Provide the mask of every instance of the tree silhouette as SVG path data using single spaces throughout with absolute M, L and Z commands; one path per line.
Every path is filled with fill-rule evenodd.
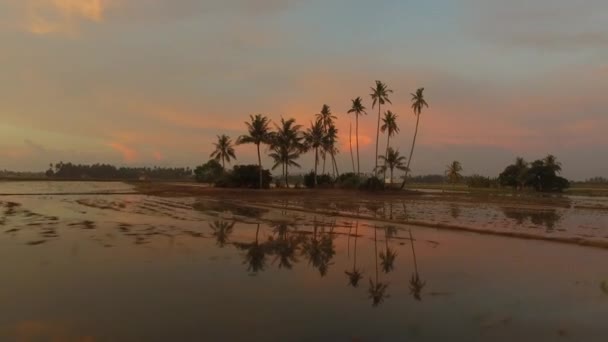
M 263 171 L 261 159 L 260 146 L 262 144 L 270 143 L 270 132 L 269 128 L 270 120 L 261 114 L 254 115 L 250 115 L 250 122 L 245 123 L 248 129 L 248 135 L 243 135 L 238 138 L 237 144 L 255 144 L 257 148 L 259 171 L 259 187 L 263 188 Z
M 322 122 L 324 134 L 328 136 L 328 131 L 329 127 L 334 125 L 334 120 L 336 117 L 331 112 L 330 107 L 326 104 L 324 104 L 320 112 L 314 116 L 317 118 L 315 119 Z M 323 161 L 323 174 L 325 174 L 326 158 L 327 153 L 333 154 L 332 153 L 327 144 L 323 147 L 322 153 Z
M 381 127 L 381 132 L 387 132 L 387 142 L 385 156 L 388 156 L 388 152 L 390 144 L 390 138 L 395 135 L 399 133 L 399 128 L 397 124 L 397 115 L 392 112 L 393 111 L 388 110 L 385 114 L 382 120 L 383 124 Z M 384 166 L 385 166 L 384 170 L 383 179 L 384 181 L 386 178 L 386 166 L 387 164 L 385 160 Z M 391 181 L 392 184 L 392 178 Z
M 229 240 L 229 236 L 232 234 L 235 222 L 229 222 L 218 220 L 208 224 L 213 231 L 213 236 L 215 237 L 217 245 L 222 248 L 227 244 Z
M 351 100 L 352 102 L 351 108 L 348 111 L 349 114 L 354 112 L 356 121 L 356 132 L 355 134 L 356 138 L 357 160 L 357 175 L 360 175 L 360 169 L 359 146 L 359 141 L 358 118 L 362 115 L 367 114 L 366 109 L 363 105 L 361 97 L 357 97 L 356 99 Z
M 277 168 L 280 164 L 282 167 L 282 175 L 284 176 L 285 186 L 289 188 L 288 177 L 288 170 L 290 166 L 299 168 L 300 166 L 296 161 L 300 156 L 304 149 L 303 138 L 301 130 L 302 126 L 296 124 L 294 119 L 285 120 L 281 117 L 281 126 L 275 124 L 276 132 L 271 133 L 270 146 L 272 151 L 269 155 L 274 161 L 273 170 Z
M 218 140 L 217 143 L 214 143 L 215 149 L 211 154 L 210 157 L 216 160 L 222 162 L 222 167 L 225 172 L 225 161 L 231 162 L 231 158 L 236 159 L 234 147 L 233 147 L 231 138 L 226 135 L 217 136 Z
M 314 223 L 312 236 L 304 241 L 302 248 L 302 252 L 309 261 L 310 266 L 311 265 L 318 270 L 322 278 L 327 274 L 331 260 L 335 254 L 335 251 L 333 243 L 333 238 L 331 234 L 323 231 L 321 234 L 318 234 L 318 222 L 315 221 Z
M 407 167 L 405 166 L 405 162 L 406 158 L 400 155 L 399 151 L 394 150 L 390 146 L 387 151 L 387 156 L 380 156 L 379 159 L 383 161 L 384 165 L 379 168 L 385 172 L 386 172 L 387 167 L 390 171 L 390 185 L 393 181 L 393 173 L 395 168 L 399 169 L 397 170 L 407 171 Z
M 265 244 L 259 244 L 259 237 L 260 223 L 257 223 L 257 227 L 256 232 L 255 241 L 251 243 L 235 243 L 235 246 L 240 249 L 246 251 L 244 263 L 248 265 L 247 270 L 255 275 L 259 272 L 264 270 L 266 263 L 267 252 L 268 246 Z
M 387 85 L 382 82 L 377 80 L 376 82 L 376 86 L 371 88 L 372 92 L 370 96 L 373 102 L 372 107 L 373 109 L 378 103 L 378 114 L 377 137 L 376 142 L 375 165 L 374 169 L 377 173 L 378 167 L 378 158 L 379 136 L 380 132 L 381 112 L 381 106 L 387 102 L 392 105 L 392 103 L 389 98 L 389 94 L 394 92 L 392 91 L 394 90 L 388 89 Z
M 411 94 L 412 96 L 412 104 L 411 106 L 413 110 L 414 114 L 417 118 L 415 132 L 413 139 L 412 145 L 408 161 L 406 174 L 402 183 L 401 188 L 403 189 L 407 180 L 407 176 L 410 169 L 410 165 L 413 155 L 415 145 L 418 131 L 420 115 L 424 107 L 428 108 L 428 104 L 424 98 L 424 88 L 418 88 L 415 94 Z
M 446 169 L 445 174 L 451 184 L 454 185 L 461 179 L 462 179 L 461 171 L 463 170 L 461 163 L 458 161 L 453 161 L 452 163 L 446 166 Z
M 315 153 L 314 181 L 314 186 L 317 187 L 317 172 L 319 157 L 319 150 L 324 144 L 325 136 L 323 128 L 323 124 L 319 119 L 315 123 L 311 123 L 311 127 L 307 129 L 304 133 L 304 138 L 305 144 L 307 149 L 313 149 Z

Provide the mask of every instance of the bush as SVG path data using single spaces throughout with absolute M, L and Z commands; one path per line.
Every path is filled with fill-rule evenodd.
M 221 165 L 217 160 L 211 159 L 206 163 L 202 165 L 197 167 L 194 171 L 195 175 L 196 182 L 207 183 L 215 183 L 223 177 L 224 171 Z
M 331 176 L 330 176 L 326 174 L 324 175 L 317 175 L 317 187 L 324 187 L 326 188 L 332 185 L 333 183 Z M 314 172 L 312 171 L 309 173 L 304 175 L 304 183 L 305 187 L 309 188 L 313 188 L 315 187 L 314 180 Z
M 492 184 L 492 182 L 489 177 L 485 177 L 477 174 L 469 177 L 468 176 L 466 182 L 468 186 L 468 187 L 475 188 L 490 188 Z
M 238 165 L 234 167 L 232 171 L 221 176 L 214 183 L 215 187 L 226 188 L 259 188 L 259 165 Z M 272 178 L 270 171 L 266 170 L 263 170 L 263 176 L 262 180 L 263 184 L 262 188 L 269 188 Z
M 362 181 L 361 177 L 354 173 L 347 173 L 340 175 L 337 179 L 335 183 L 337 187 L 347 189 L 356 189 L 360 187 L 362 182 Z
M 361 190 L 372 191 L 378 191 L 383 190 L 385 185 L 383 181 L 380 179 L 376 177 L 369 177 L 365 182 L 361 184 L 360 188 Z

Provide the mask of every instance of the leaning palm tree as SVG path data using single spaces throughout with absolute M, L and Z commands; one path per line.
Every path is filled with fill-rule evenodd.
M 452 163 L 446 166 L 446 169 L 445 174 L 451 184 L 454 185 L 462 178 L 461 172 L 463 169 L 461 163 L 458 161 L 453 161 Z
M 260 150 L 260 145 L 268 143 L 270 139 L 270 129 L 269 131 L 270 119 L 260 113 L 254 116 L 250 114 L 250 122 L 246 122 L 248 130 L 248 135 L 242 135 L 237 140 L 237 145 L 244 144 L 255 144 L 257 148 L 259 171 L 259 187 L 263 188 L 263 171 Z
M 389 98 L 389 94 L 394 92 L 392 91 L 394 90 L 388 89 L 387 85 L 382 82 L 377 80 L 376 82 L 376 86 L 371 88 L 372 92 L 370 95 L 373 101 L 372 108 L 374 108 L 378 103 L 378 118 L 377 133 L 376 146 L 375 163 L 375 167 L 374 169 L 377 173 L 378 162 L 378 158 L 379 136 L 380 132 L 381 112 L 381 106 L 387 102 L 392 105 L 392 103 Z
M 366 108 L 363 106 L 361 97 L 357 97 L 356 99 L 351 100 L 352 102 L 351 109 L 348 110 L 348 113 L 354 113 L 355 115 L 356 126 L 355 131 L 356 140 L 357 158 L 357 175 L 361 174 L 360 173 L 359 147 L 359 140 L 358 121 L 358 117 L 361 115 L 366 114 Z
M 424 98 L 424 88 L 418 88 L 415 94 L 411 94 L 412 96 L 412 107 L 414 114 L 417 118 L 415 132 L 407 166 L 408 170 L 404 178 L 401 188 L 403 189 L 407 180 L 407 176 L 409 171 L 410 164 L 412 159 L 418 131 L 420 115 L 424 107 L 428 108 L 428 104 Z
M 382 120 L 383 124 L 381 127 L 381 132 L 387 132 L 387 143 L 385 156 L 388 156 L 388 151 L 390 144 L 390 138 L 395 135 L 399 133 L 399 128 L 397 124 L 397 115 L 392 112 L 393 111 L 388 110 L 385 114 L 384 118 Z M 386 161 L 385 166 L 384 172 L 383 179 L 386 179 Z
M 225 172 L 225 161 L 231 162 L 231 158 L 236 159 L 235 152 L 232 142 L 231 138 L 226 135 L 217 136 L 218 140 L 217 143 L 214 143 L 215 149 L 209 156 L 217 161 L 222 161 L 222 167 Z
M 288 170 L 290 166 L 299 168 L 301 166 L 296 162 L 304 148 L 301 126 L 296 124 L 294 119 L 285 120 L 281 117 L 281 126 L 275 124 L 276 132 L 271 133 L 270 146 L 272 151 L 269 155 L 275 162 L 272 169 L 276 169 L 280 164 L 283 168 L 282 173 L 284 177 L 286 187 L 289 187 L 288 180 Z
M 406 173 L 408 169 L 405 165 L 406 158 L 403 156 L 401 156 L 398 150 L 394 150 L 391 146 L 387 150 L 387 156 L 381 156 L 378 158 L 384 162 L 384 166 L 380 166 L 380 170 L 386 172 L 387 167 L 390 171 L 390 175 L 389 184 L 393 184 L 393 173 L 395 168 L 399 170 L 406 171 Z
M 305 131 L 303 135 L 306 149 L 313 149 L 315 152 L 314 182 L 315 188 L 317 185 L 317 172 L 319 157 L 319 149 L 324 145 L 325 137 L 323 128 L 323 124 L 319 119 L 315 123 L 311 123 L 311 126 Z

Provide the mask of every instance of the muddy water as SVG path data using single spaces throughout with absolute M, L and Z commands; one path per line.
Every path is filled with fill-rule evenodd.
M 243 205 L 239 202 L 204 198 L 160 198 L 129 194 L 49 195 L 0 196 L 0 269 L 3 275 L 0 290 L 0 340 L 188 341 L 317 340 L 346 341 L 432 341 L 436 340 L 479 341 L 549 341 L 556 340 L 605 341 L 608 336 L 606 321 L 608 314 L 608 250 L 420 227 L 380 219 L 385 209 L 368 205 L 369 219 L 330 215 L 318 211 Z M 106 190 L 129 192 L 128 185 L 93 182 L 96 192 L 81 184 L 67 192 L 97 193 Z

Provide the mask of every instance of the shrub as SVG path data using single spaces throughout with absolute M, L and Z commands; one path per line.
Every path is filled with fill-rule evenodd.
M 215 183 L 224 175 L 224 171 L 221 165 L 217 160 L 211 159 L 206 163 L 202 165 L 197 167 L 194 171 L 195 175 L 196 182 L 209 183 Z
M 331 176 L 330 176 L 326 174 L 324 175 L 317 175 L 317 187 L 326 187 L 324 188 L 331 186 L 333 183 Z M 313 188 L 315 187 L 314 180 L 314 173 L 312 170 L 311 172 L 305 175 L 304 176 L 304 183 L 305 187 L 309 188 Z
M 376 191 L 383 190 L 385 185 L 383 181 L 380 179 L 376 177 L 369 177 L 365 182 L 361 184 L 360 188 L 361 190 L 372 191 Z
M 336 186 L 340 188 L 351 189 L 356 189 L 360 187 L 362 182 L 362 181 L 361 177 L 354 173 L 346 173 L 339 176 L 336 181 Z
M 271 174 L 269 170 L 262 170 L 262 186 L 260 187 L 259 180 L 259 170 L 260 170 L 258 165 L 236 165 L 231 173 L 231 177 L 234 188 L 235 187 L 245 188 L 269 188 L 272 178 Z
M 468 187 L 475 188 L 490 188 L 492 184 L 492 182 L 489 177 L 485 177 L 480 175 L 475 174 L 467 178 L 467 183 Z

